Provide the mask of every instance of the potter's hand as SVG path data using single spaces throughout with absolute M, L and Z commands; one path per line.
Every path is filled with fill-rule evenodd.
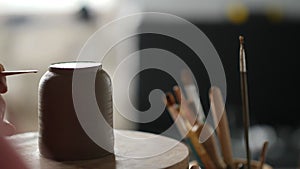
M 15 127 L 11 124 L 8 122 L 4 120 L 4 115 L 6 107 L 5 101 L 1 95 L 1 94 L 6 92 L 7 90 L 6 77 L 1 75 L 0 76 L 0 136 L 5 136 L 14 134 L 15 130 Z M 4 68 L 2 64 L 0 64 L 0 72 L 4 70 Z

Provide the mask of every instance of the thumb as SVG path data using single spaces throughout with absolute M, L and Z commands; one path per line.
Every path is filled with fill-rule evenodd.
M 16 130 L 16 128 L 10 123 L 6 121 L 0 121 L 0 136 L 10 136 L 14 134 L 15 134 Z
M 2 121 L 3 120 L 6 107 L 6 104 L 4 100 L 0 94 L 0 121 Z
M 8 91 L 7 90 L 6 77 L 1 75 L 0 76 L 0 93 L 4 93 Z M 1 63 L 0 65 L 0 72 L 1 72 L 5 70 L 3 65 Z

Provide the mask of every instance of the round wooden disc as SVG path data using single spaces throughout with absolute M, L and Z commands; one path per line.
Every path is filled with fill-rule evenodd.
M 126 168 L 135 169 L 161 168 L 176 169 L 187 169 L 189 161 L 189 150 L 185 145 L 173 139 L 166 137 L 149 133 L 135 131 L 121 130 L 116 130 L 115 135 L 115 156 L 112 155 L 97 159 L 81 161 L 63 162 L 59 162 L 44 158 L 40 156 L 37 144 L 38 140 L 38 133 L 34 132 L 20 134 L 12 136 L 8 138 L 15 146 L 16 149 L 28 164 L 30 168 L 37 169 L 81 169 L 85 168 L 94 169 L 122 169 Z

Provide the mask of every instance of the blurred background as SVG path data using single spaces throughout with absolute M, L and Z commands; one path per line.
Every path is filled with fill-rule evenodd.
M 238 35 L 245 35 L 248 69 L 248 79 L 251 123 L 250 134 L 250 143 L 253 159 L 258 159 L 262 144 L 266 140 L 270 142 L 267 155 L 267 162 L 276 168 L 298 168 L 300 160 L 300 120 L 296 117 L 299 112 L 297 95 L 299 83 L 297 72 L 298 43 L 300 26 L 300 1 L 292 0 L 281 1 L 277 0 L 264 0 L 228 1 L 214 0 L 206 1 L 154 0 L 150 1 L 142 0 L 137 1 L 119 0 L 92 0 L 78 1 L 62 0 L 58 1 L 42 0 L 0 0 L 0 61 L 8 70 L 23 69 L 39 69 L 39 74 L 8 77 L 9 92 L 4 95 L 8 105 L 6 118 L 16 125 L 19 132 L 34 131 L 38 130 L 38 84 L 41 77 L 47 70 L 50 63 L 76 60 L 79 51 L 89 37 L 99 28 L 105 24 L 119 17 L 138 12 L 163 12 L 173 14 L 190 21 L 206 34 L 216 49 L 222 61 L 226 75 L 227 83 L 227 96 L 226 105 L 235 157 L 245 157 L 243 137 L 238 57 L 239 53 L 239 46 Z M 111 75 L 124 56 L 141 49 L 152 48 L 160 48 L 173 52 L 189 65 L 196 77 L 203 106 L 205 113 L 210 109 L 208 94 L 210 83 L 207 73 L 202 63 L 193 51 L 179 41 L 166 36 L 154 34 L 143 34 L 127 39 L 115 47 L 103 61 L 103 67 Z M 131 95 L 132 102 L 140 110 L 145 110 L 149 108 L 148 96 L 151 90 L 158 88 L 166 92 L 171 90 L 176 83 L 169 75 L 161 71 L 153 69 L 141 72 L 135 80 Z M 162 133 L 173 123 L 167 111 L 153 122 L 140 124 L 131 122 L 115 111 L 114 118 L 115 128 L 140 130 L 156 133 Z M 131 31 L 142 30 L 148 27 L 159 27 L 163 29 L 182 29 L 182 25 L 152 21 L 145 21 L 141 19 L 134 24 L 119 28 L 115 28 L 107 36 L 107 41 L 111 41 L 115 36 L 123 31 Z M 137 59 L 135 64 L 128 68 L 128 75 L 148 62 L 144 59 Z

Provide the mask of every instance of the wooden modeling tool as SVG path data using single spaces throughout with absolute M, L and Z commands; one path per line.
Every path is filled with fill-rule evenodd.
M 248 97 L 247 78 L 246 59 L 244 45 L 244 38 L 243 36 L 239 36 L 240 46 L 240 55 L 239 60 L 240 58 L 240 71 L 241 89 L 242 102 L 243 116 L 243 121 L 244 133 L 244 137 L 246 148 L 247 165 L 247 169 L 250 169 L 251 167 L 251 163 L 250 165 L 251 159 L 251 155 L 249 145 L 249 104 Z
M 220 89 L 217 87 L 211 87 L 209 94 L 210 99 L 211 101 L 211 105 L 213 116 L 215 122 L 218 127 L 216 128 L 218 137 L 220 141 L 221 149 L 224 160 L 227 165 L 228 168 L 233 169 L 235 168 L 233 157 L 230 133 L 227 116 L 224 103 L 223 100 Z M 217 124 L 218 120 L 220 122 Z
M 16 75 L 30 73 L 36 73 L 39 71 L 35 70 L 14 70 L 10 71 L 2 71 L 1 70 L 0 75 L 5 76 Z
M 263 145 L 262 150 L 260 156 L 260 165 L 259 169 L 263 169 L 263 168 L 265 161 L 266 157 L 266 153 L 268 145 L 268 141 L 265 141 Z

